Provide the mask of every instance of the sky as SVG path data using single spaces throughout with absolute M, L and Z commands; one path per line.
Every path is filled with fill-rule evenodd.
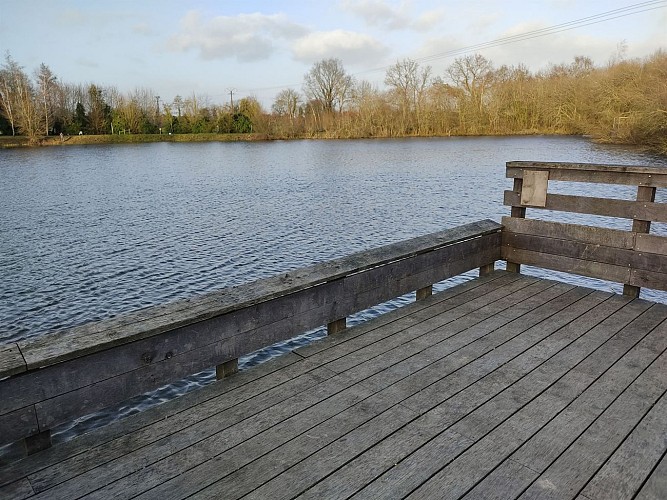
M 407 57 L 432 68 L 432 75 L 445 78 L 445 70 L 458 57 L 479 52 L 496 66 L 524 64 L 535 72 L 552 64 L 569 63 L 578 55 L 588 56 L 598 65 L 604 65 L 624 47 L 625 58 L 645 58 L 661 48 L 667 50 L 667 0 L 412 0 L 268 0 L 111 0 L 0 0 L 0 52 L 7 53 L 31 74 L 43 62 L 64 82 L 114 86 L 124 93 L 139 88 L 149 89 L 168 103 L 177 95 L 205 97 L 212 105 L 228 102 L 231 90 L 234 100 L 253 95 L 268 109 L 278 91 L 290 87 L 300 92 L 304 76 L 315 63 L 326 58 L 339 58 L 347 72 L 359 80 L 367 80 L 382 90 L 386 68 Z

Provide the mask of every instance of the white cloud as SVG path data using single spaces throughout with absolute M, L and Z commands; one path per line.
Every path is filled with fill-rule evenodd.
M 240 14 L 236 16 L 219 16 L 209 19 L 203 19 L 201 14 L 196 11 L 189 11 L 181 21 L 181 32 L 170 39 L 170 49 L 178 51 L 197 50 L 203 59 L 220 59 L 235 58 L 240 61 L 254 61 L 268 58 L 284 40 L 291 40 L 303 35 L 308 31 L 303 27 L 290 21 L 285 15 L 279 14 L 267 15 L 259 13 L 247 14 Z
M 413 18 L 415 10 L 411 3 L 407 1 L 402 1 L 397 5 L 393 5 L 385 0 L 341 0 L 340 5 L 343 10 L 361 18 L 368 26 L 377 27 L 392 30 L 411 30 L 420 31 L 429 30 L 439 23 L 443 17 L 443 13 L 442 9 L 436 9 L 424 12 Z
M 354 32 L 339 30 L 311 33 L 295 41 L 292 45 L 293 54 L 295 59 L 309 63 L 326 58 L 334 57 L 339 58 L 346 64 L 375 64 L 388 53 L 388 48 L 371 36 Z

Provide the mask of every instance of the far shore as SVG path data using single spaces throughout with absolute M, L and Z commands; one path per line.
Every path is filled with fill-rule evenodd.
M 247 142 L 281 140 L 330 139 L 393 139 L 437 137 L 455 137 L 453 136 L 416 136 L 368 137 L 342 137 L 324 133 L 305 134 L 286 136 L 279 136 L 262 133 L 230 134 L 202 133 L 195 134 L 150 134 L 92 135 L 52 136 L 35 138 L 31 139 L 25 136 L 0 136 L 0 149 L 52 146 L 75 146 L 105 144 L 133 144 L 163 142 L 194 143 L 203 142 Z M 612 142 L 585 135 L 594 142 L 635 147 L 639 149 L 665 155 L 667 151 L 661 149 L 657 150 L 644 145 Z M 512 134 L 502 134 L 509 136 L 525 136 L 536 135 L 555 136 L 572 134 L 563 134 L 534 131 L 533 130 Z M 482 137 L 492 137 L 496 136 L 487 134 Z M 465 135 L 456 137 L 471 137 Z

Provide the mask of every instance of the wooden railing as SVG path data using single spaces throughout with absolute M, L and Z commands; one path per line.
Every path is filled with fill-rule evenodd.
M 478 267 L 481 273 L 489 271 L 500 257 L 500 224 L 486 220 L 379 248 L 192 299 L 142 310 L 113 319 L 87 325 L 0 347 L 0 444 L 24 439 L 29 453 L 50 446 L 50 431 L 53 427 L 212 367 L 217 367 L 218 378 L 236 370 L 238 357 L 322 325 L 328 325 L 329 334 L 344 329 L 347 315 L 415 290 L 419 299 L 430 295 L 432 284 Z
M 504 203 L 511 206 L 511 217 L 504 217 L 502 258 L 508 261 L 508 270 L 519 271 L 520 263 L 607 280 L 624 284 L 624 294 L 637 297 L 642 287 L 667 291 L 667 237 L 650 233 L 652 222 L 667 222 L 667 204 L 655 202 L 656 188 L 667 188 L 667 168 L 566 163 L 508 162 L 506 166 L 506 176 L 515 180 L 513 190 L 505 192 Z M 613 217 L 632 220 L 632 227 L 628 230 L 611 229 L 586 225 L 552 222 L 525 218 L 527 210 L 538 209 Z M 626 200 L 549 193 L 549 186 L 559 181 L 637 186 L 636 199 Z

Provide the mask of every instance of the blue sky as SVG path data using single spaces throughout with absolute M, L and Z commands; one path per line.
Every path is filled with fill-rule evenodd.
M 309 1 L 115 0 L 103 2 L 94 0 L 0 0 L 0 51 L 7 52 L 31 73 L 44 61 L 63 82 L 114 85 L 125 93 L 138 87 L 149 88 L 168 102 L 177 94 L 205 96 L 213 103 L 227 102 L 230 89 L 235 89 L 235 98 L 253 95 L 268 107 L 279 90 L 290 87 L 300 90 L 304 75 L 317 60 L 338 56 L 349 73 L 382 87 L 386 67 L 407 56 L 432 66 L 434 75 L 444 76 L 445 69 L 459 54 L 479 52 L 497 65 L 523 63 L 535 71 L 554 63 L 570 62 L 577 54 L 591 57 L 596 64 L 606 64 L 623 40 L 627 46 L 627 57 L 645 57 L 660 48 L 667 49 L 667 0 L 644 2 L 636 0 L 479 0 L 349 0 Z M 493 44 L 475 51 L 473 46 L 506 37 L 532 32 L 626 7 L 605 18 L 591 18 L 589 26 L 569 25 L 572 29 L 502 45 Z

